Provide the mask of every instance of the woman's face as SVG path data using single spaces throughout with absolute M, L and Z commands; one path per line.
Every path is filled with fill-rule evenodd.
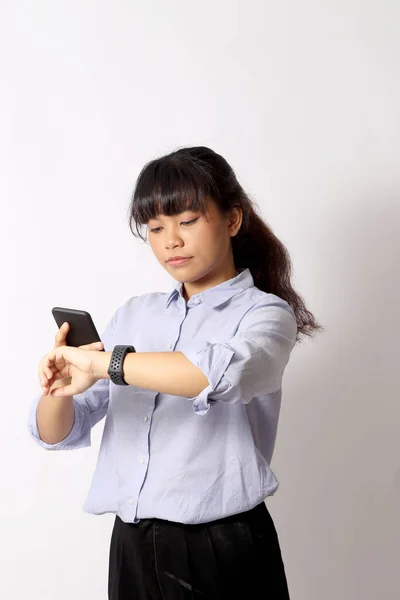
M 241 209 L 234 209 L 230 215 L 221 215 L 214 201 L 210 199 L 207 204 L 207 212 L 205 216 L 198 212 L 189 210 L 175 216 L 159 215 L 148 222 L 148 239 L 152 249 L 158 261 L 177 281 L 186 282 L 193 282 L 211 275 L 222 275 L 226 272 L 229 276 L 234 276 L 230 272 L 234 269 L 231 242 L 231 237 L 236 234 L 240 227 L 242 218 Z M 167 262 L 169 258 L 175 256 L 189 257 L 187 261 L 179 265 Z

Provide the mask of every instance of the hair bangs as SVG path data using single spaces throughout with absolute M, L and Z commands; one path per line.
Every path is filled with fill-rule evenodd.
M 135 223 L 137 235 L 143 239 L 142 229 L 150 219 L 155 219 L 158 215 L 175 216 L 188 210 L 199 211 L 204 215 L 207 210 L 207 199 L 216 195 L 212 179 L 200 163 L 184 163 L 176 157 L 168 157 L 152 161 L 145 166 L 138 177 L 130 206 L 131 226 Z

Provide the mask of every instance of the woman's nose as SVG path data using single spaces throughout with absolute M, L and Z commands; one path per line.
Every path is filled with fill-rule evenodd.
M 174 233 L 170 233 L 167 237 L 166 247 L 167 249 L 171 249 L 177 247 L 182 246 L 183 244 L 182 240 L 179 235 Z
M 174 241 L 172 241 L 172 240 L 168 242 L 166 246 L 166 249 L 170 250 L 174 248 L 182 246 L 182 245 L 178 240 Z

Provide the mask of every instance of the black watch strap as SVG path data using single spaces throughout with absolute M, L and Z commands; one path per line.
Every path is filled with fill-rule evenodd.
M 128 385 L 123 377 L 123 365 L 124 359 L 127 353 L 131 352 L 135 352 L 135 348 L 131 345 L 115 345 L 113 349 L 108 370 L 107 372 L 112 382 L 117 385 Z

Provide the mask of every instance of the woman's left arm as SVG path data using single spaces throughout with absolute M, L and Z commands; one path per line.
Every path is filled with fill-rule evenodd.
M 209 382 L 203 371 L 194 365 L 182 352 L 176 351 L 172 352 L 131 352 L 126 355 L 123 364 L 123 377 L 128 384 L 166 394 L 187 397 L 196 396 L 208 386 Z M 97 352 L 95 358 L 95 372 L 96 378 L 109 378 L 107 371 L 109 367 L 112 352 Z
M 123 372 L 125 380 L 128 384 L 162 393 L 186 397 L 193 400 L 194 411 L 203 414 L 209 409 L 209 399 L 229 403 L 249 403 L 253 397 L 274 392 L 280 388 L 283 373 L 296 340 L 297 324 L 293 310 L 287 303 L 279 298 L 273 299 L 267 297 L 249 311 L 242 320 L 235 335 L 227 341 L 213 343 L 201 340 L 195 340 L 181 351 L 167 352 L 150 352 L 128 353 L 124 359 Z M 98 376 L 108 378 L 107 371 L 112 353 L 96 353 L 96 359 L 100 368 Z

